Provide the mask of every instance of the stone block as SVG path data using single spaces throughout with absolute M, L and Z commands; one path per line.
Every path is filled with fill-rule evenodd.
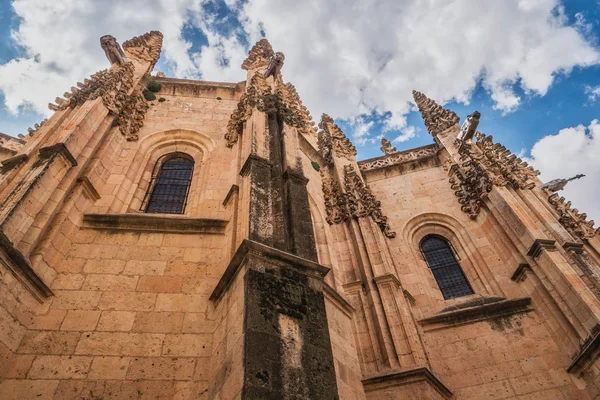
M 92 362 L 92 358 L 83 356 L 37 356 L 28 374 L 28 378 L 33 379 L 84 379 L 88 376 L 88 371 Z
M 160 354 L 164 338 L 164 334 L 129 333 L 117 332 L 84 332 L 76 347 L 75 354 L 88 355 L 103 355 L 126 356 L 156 356 Z
M 210 354 L 212 335 L 206 334 L 167 334 L 165 338 L 162 354 L 165 356 L 202 357 L 208 357 Z
M 195 358 L 158 357 L 157 357 L 146 357 L 142 358 L 132 358 L 127 375 L 127 379 L 138 380 L 191 380 L 193 376 L 196 362 Z
M 184 315 L 183 313 L 169 312 L 137 312 L 132 331 L 136 332 L 159 333 L 180 333 L 182 330 Z
M 103 292 L 99 307 L 101 310 L 128 311 L 149 311 L 153 310 L 157 295 L 152 293 L 120 292 Z
M 36 399 L 52 399 L 59 383 L 59 380 L 25 380 L 5 379 L 0 382 L 0 391 L 3 400 L 13 400 Z
M 132 329 L 135 317 L 136 312 L 124 311 L 102 311 L 98 325 L 96 329 L 98 331 L 129 331 Z
M 32 331 L 27 332 L 22 341 L 18 349 L 18 353 L 23 354 L 49 354 L 66 355 L 73 354 L 74 351 L 81 334 L 77 332 L 49 331 Z
M 128 357 L 118 357 L 96 356 L 93 360 L 88 376 L 88 379 L 124 380 L 126 376 L 128 367 L 131 359 Z
M 82 288 L 84 290 L 114 291 L 134 291 L 138 283 L 138 277 L 136 276 L 113 275 L 109 274 L 88 274 Z
M 92 291 L 69 291 L 62 290 L 58 291 L 54 291 L 55 297 L 52 303 L 52 307 L 56 309 L 76 310 L 89 309 L 96 309 L 100 300 L 101 294 L 100 292 Z
M 95 329 L 97 324 L 100 317 L 101 311 L 79 310 L 69 310 L 62 324 L 60 329 L 66 331 L 90 331 Z
M 179 276 L 142 276 L 137 287 L 137 291 L 145 292 L 162 293 L 180 293 L 183 279 Z

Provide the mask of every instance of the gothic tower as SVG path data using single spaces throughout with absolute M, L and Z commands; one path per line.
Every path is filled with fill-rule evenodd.
M 255 44 L 242 66 L 248 78 L 239 84 L 168 78 L 151 72 L 161 53 L 162 34 L 153 31 L 122 43 L 107 35 L 100 40 L 111 66 L 82 81 L 49 106 L 55 114 L 18 139 L 0 135 L 0 396 L 7 399 L 462 399 L 505 398 L 592 399 L 600 396 L 600 231 L 557 193 L 569 180 L 541 184 L 534 169 L 477 129 L 480 114 L 474 111 L 461 126 L 457 115 L 416 91 L 413 98 L 434 141 L 431 145 L 400 152 L 383 140 L 381 157 L 357 162 L 355 148 L 330 116 L 324 114 L 316 126 L 293 85 L 283 80 L 285 58 L 264 39 Z

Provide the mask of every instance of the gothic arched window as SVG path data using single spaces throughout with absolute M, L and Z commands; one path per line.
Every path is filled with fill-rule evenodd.
M 147 213 L 162 213 L 181 214 L 184 212 L 193 172 L 194 163 L 189 155 L 182 153 L 171 153 L 161 157 L 155 165 L 151 180 L 142 207 L 146 204 L 144 211 Z
M 443 237 L 435 235 L 427 235 L 421 242 L 420 246 L 424 257 L 435 278 L 445 300 L 472 294 L 474 293 L 461 268 L 448 241 Z

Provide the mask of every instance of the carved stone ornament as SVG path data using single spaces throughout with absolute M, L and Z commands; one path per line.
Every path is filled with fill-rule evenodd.
M 128 141 L 137 141 L 138 137 L 137 133 L 143 125 L 145 115 L 149 107 L 147 102 L 139 90 L 135 90 L 125 101 L 118 117 L 117 122 L 120 131 Z
M 442 107 L 434 101 L 423 94 L 423 93 L 413 90 L 413 94 L 414 100 L 422 116 L 425 125 L 431 135 L 438 135 L 454 125 L 459 123 L 460 119 L 455 113 Z
M 359 169 L 362 171 L 369 171 L 390 166 L 402 164 L 408 162 L 426 158 L 436 156 L 440 148 L 437 144 L 434 144 L 401 152 L 394 153 L 389 155 L 359 162 Z
M 461 148 L 460 155 L 460 164 L 453 164 L 450 168 L 450 176 L 449 180 L 451 187 L 461 206 L 461 210 L 469 215 L 470 218 L 475 219 L 480 213 L 481 207 L 492 188 L 492 181 L 487 172 L 478 161 L 474 160 L 470 145 L 466 144 Z
M 76 87 L 71 87 L 71 93 L 67 92 L 63 95 L 65 99 L 56 97 L 55 104 L 50 103 L 49 108 L 54 111 L 62 110 L 79 106 L 90 100 L 94 100 L 101 97 L 104 104 L 112 114 L 117 115 L 129 93 L 133 84 L 134 66 L 130 61 L 120 66 L 115 65 L 111 68 L 100 71 L 92 75 L 89 79 L 85 79 L 83 83 L 78 82 Z
M 308 111 L 301 101 L 294 86 L 290 83 L 284 85 L 280 80 L 276 80 L 275 91 L 262 74 L 255 74 L 251 79 L 235 110 L 232 114 L 229 121 L 227 132 L 225 136 L 227 147 L 232 147 L 238 140 L 240 134 L 242 134 L 244 124 L 252 113 L 253 108 L 269 114 L 275 113 L 280 117 L 283 122 L 290 126 L 297 128 L 300 133 L 307 134 L 316 134 L 313 122 Z
M 271 45 L 267 39 L 262 39 L 256 43 L 250 51 L 248 56 L 242 64 L 242 69 L 247 70 L 254 69 L 265 68 L 269 65 L 269 61 L 275 54 L 273 50 Z
M 462 141 L 470 140 L 474 135 L 478 126 L 481 114 L 477 111 L 474 111 L 472 114 L 468 115 L 460 130 L 458 135 L 457 140 Z
M 593 220 L 588 221 L 586 213 L 579 213 L 578 209 L 571 208 L 571 202 L 560 196 L 547 190 L 546 193 L 549 193 L 548 201 L 559 214 L 559 221 L 564 228 L 575 237 L 582 239 L 589 239 L 600 234 L 600 227 L 595 229 Z
M 345 197 L 350 214 L 355 218 L 360 218 L 370 216 L 388 238 L 394 238 L 397 234 L 392 231 L 387 221 L 387 217 L 383 215 L 381 208 L 381 203 L 377 200 L 363 180 L 355 170 L 351 164 L 344 166 L 344 175 Z
M 353 162 L 357 153 L 355 148 L 351 142 L 334 122 L 333 118 L 326 114 L 323 114 L 319 125 L 320 131 L 318 134 L 318 150 L 326 164 L 331 164 L 333 160 L 332 156 L 342 157 Z
M 499 143 L 493 143 L 493 138 L 477 131 L 475 134 L 476 139 L 475 144 L 480 151 L 482 156 L 475 157 L 486 169 L 491 174 L 494 185 L 501 186 L 505 186 L 509 184 L 516 189 L 531 189 L 536 186 L 536 181 L 539 171 L 535 170 Z
M 159 58 L 162 50 L 163 34 L 159 31 L 154 30 L 128 40 L 123 43 L 123 48 L 131 57 L 141 61 L 145 61 L 150 62 L 149 72 L 153 69 Z
M 381 151 L 386 155 L 392 154 L 396 152 L 396 147 L 393 147 L 390 141 L 384 138 L 382 138 L 381 141 Z
M 321 170 L 322 188 L 324 196 L 326 212 L 326 221 L 330 224 L 337 224 L 346 221 L 350 218 L 350 213 L 348 209 L 345 194 L 340 189 L 336 181 L 332 178 L 326 177 L 325 173 Z
M 116 64 L 120 66 L 124 65 L 128 61 L 121 47 L 117 41 L 116 38 L 110 35 L 105 35 L 100 38 L 100 42 L 101 46 L 104 51 L 107 58 L 112 65 Z

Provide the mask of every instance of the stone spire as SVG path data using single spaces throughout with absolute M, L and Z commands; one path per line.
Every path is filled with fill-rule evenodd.
M 242 69 L 247 70 L 265 68 L 269 65 L 269 61 L 275 54 L 273 50 L 271 45 L 267 39 L 262 39 L 254 45 L 250 51 L 248 56 L 241 65 Z
M 453 112 L 442 107 L 433 100 L 424 95 L 423 93 L 413 90 L 413 94 L 414 100 L 423 118 L 426 127 L 430 133 L 435 136 L 459 122 L 459 117 Z

